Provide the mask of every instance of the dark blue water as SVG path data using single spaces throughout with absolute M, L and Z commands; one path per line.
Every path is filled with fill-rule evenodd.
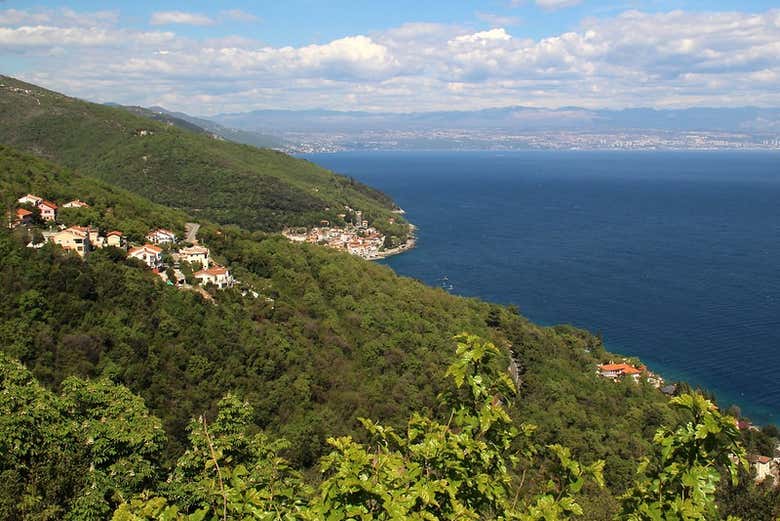
M 398 272 L 438 286 L 446 275 L 454 293 L 517 305 L 524 315 L 543 324 L 570 323 L 602 334 L 609 349 L 639 357 L 670 380 L 682 379 L 715 391 L 722 405 L 737 403 L 747 415 L 760 422 L 780 422 L 780 153 L 543 152 L 501 153 L 398 153 L 351 153 L 308 156 L 311 160 L 386 191 L 407 211 L 407 217 L 420 228 L 417 249 L 385 261 Z

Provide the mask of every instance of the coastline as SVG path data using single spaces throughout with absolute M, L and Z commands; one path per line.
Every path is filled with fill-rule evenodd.
M 390 257 L 402 254 L 416 247 L 417 240 L 416 233 L 417 227 L 410 223 L 409 226 L 409 238 L 402 244 L 395 248 L 381 251 L 376 254 L 366 258 L 366 260 L 371 260 L 371 261 L 384 259 Z

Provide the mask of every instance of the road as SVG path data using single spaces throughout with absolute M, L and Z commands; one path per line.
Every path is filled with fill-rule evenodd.
M 198 244 L 197 238 L 197 234 L 200 228 L 200 224 L 196 223 L 185 223 L 185 241 L 194 244 Z

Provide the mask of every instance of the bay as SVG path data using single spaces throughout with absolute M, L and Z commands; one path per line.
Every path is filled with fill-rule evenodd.
M 762 424 L 780 419 L 780 154 L 763 152 L 365 152 L 307 155 L 308 159 L 369 184 L 391 195 L 419 228 L 417 249 L 383 261 L 399 273 L 459 294 L 517 306 L 526 317 L 541 324 L 569 323 L 602 335 L 609 350 L 639 357 L 668 380 L 684 380 L 714 392 L 722 405 L 737 403 L 745 415 Z

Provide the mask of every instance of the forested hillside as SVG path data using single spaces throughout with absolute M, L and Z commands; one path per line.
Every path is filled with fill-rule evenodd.
M 190 416 L 209 407 L 228 390 L 241 389 L 258 411 L 257 425 L 273 426 L 302 444 L 297 457 L 310 463 L 322 439 L 308 429 L 352 430 L 356 416 L 403 420 L 411 411 L 431 406 L 440 388 L 440 376 L 451 355 L 450 338 L 463 330 L 479 334 L 513 350 L 522 361 L 523 382 L 529 393 L 548 384 L 543 372 L 559 372 L 556 380 L 568 388 L 588 385 L 619 399 L 615 406 L 665 409 L 665 399 L 653 389 L 636 386 L 619 390 L 596 379 L 594 364 L 605 356 L 597 338 L 573 328 L 539 328 L 509 309 L 473 299 L 461 298 L 396 275 L 388 268 L 319 247 L 290 243 L 281 237 L 204 223 L 199 236 L 216 258 L 270 300 L 242 297 L 237 290 L 219 293 L 215 306 L 196 294 L 163 286 L 157 277 L 104 252 L 93 253 L 86 261 L 59 253 L 52 245 L 36 251 L 23 246 L 28 241 L 23 228 L 0 233 L 3 299 L 0 338 L 6 352 L 26 363 L 45 383 L 55 386 L 67 375 L 96 376 L 109 372 L 148 399 L 150 405 L 180 437 Z M 48 197 L 80 197 L 94 204 L 87 212 L 94 224 L 142 229 L 162 225 L 180 228 L 187 216 L 6 147 L 0 150 L 0 189 L 6 202 L 34 190 Z M 580 393 L 541 393 L 566 404 Z M 539 404 L 539 409 L 549 411 L 550 404 Z
M 0 143 L 15 146 L 73 168 L 85 175 L 107 181 L 147 197 L 155 202 L 184 210 L 201 218 L 225 224 L 234 223 L 251 230 L 279 230 L 286 226 L 314 225 L 324 218 L 336 223 L 345 205 L 362 210 L 374 226 L 391 235 L 404 236 L 407 232 L 402 218 L 395 216 L 396 225 L 389 222 L 394 203 L 385 195 L 349 178 L 332 173 L 307 161 L 296 159 L 279 152 L 230 142 L 136 115 L 123 109 L 85 102 L 4 76 L 0 76 Z
M 388 268 L 317 246 L 288 243 L 282 237 L 204 222 L 199 237 L 220 264 L 229 266 L 243 283 L 259 291 L 258 299 L 235 288 L 205 295 L 164 285 L 160 278 L 113 249 L 97 250 L 84 260 L 49 244 L 40 249 L 26 248 L 30 233 L 22 227 L 0 230 L 0 351 L 24 364 L 43 387 L 33 381 L 9 361 L 1 383 L 9 389 L 2 416 L 5 428 L 25 433 L 0 458 L 0 468 L 12 499 L 3 504 L 11 519 L 38 519 L 62 517 L 86 491 L 107 488 L 106 497 L 82 499 L 79 508 L 100 505 L 90 519 L 104 519 L 108 510 L 148 487 L 190 513 L 199 508 L 189 484 L 203 460 L 183 451 L 202 442 L 190 423 L 198 417 L 215 420 L 219 400 L 231 392 L 247 403 L 222 421 L 238 421 L 241 427 L 225 427 L 223 444 L 257 435 L 287 439 L 277 450 L 308 477 L 322 466 L 329 436 L 351 435 L 358 442 L 376 439 L 362 428 L 357 418 L 370 418 L 406 432 L 406 422 L 416 411 L 445 425 L 452 411 L 439 400 L 452 387 L 444 371 L 456 358 L 452 337 L 467 330 L 499 346 L 487 367 L 494 374 L 502 373 L 515 360 L 520 394 L 505 405 L 515 428 L 528 421 L 537 425 L 534 441 L 540 448 L 557 442 L 572 448 L 573 457 L 589 467 L 604 459 L 605 489 L 591 484 L 576 495 L 591 519 L 608 519 L 621 508 L 619 496 L 634 486 L 636 468 L 642 456 L 654 456 L 652 437 L 660 425 L 673 425 L 688 417 L 670 408 L 668 398 L 646 383 L 614 383 L 596 376 L 596 364 L 611 358 L 596 337 L 571 327 L 542 328 L 527 321 L 513 309 L 458 297 L 395 274 Z M 78 197 L 93 203 L 87 214 L 71 216 L 106 226 L 141 230 L 163 225 L 179 228 L 192 217 L 50 163 L 3 146 L 0 150 L 0 193 L 8 205 L 29 191 L 54 198 Z M 528 475 L 528 493 L 534 498 L 561 454 L 543 449 Z M 167 489 L 161 483 L 175 464 L 183 489 Z M 223 466 L 248 457 L 265 446 L 249 444 Z M 93 447 L 83 440 L 110 436 L 120 439 Z M 111 391 L 118 383 L 144 399 L 144 405 L 124 391 Z M 143 411 L 144 406 L 159 420 L 163 430 Z M 101 474 L 84 474 L 91 463 Z M 28 402 L 16 400 L 23 388 Z M 117 410 L 133 412 L 117 419 Z M 40 498 L 56 497 L 54 506 Z M 89 489 L 90 478 L 101 482 Z

